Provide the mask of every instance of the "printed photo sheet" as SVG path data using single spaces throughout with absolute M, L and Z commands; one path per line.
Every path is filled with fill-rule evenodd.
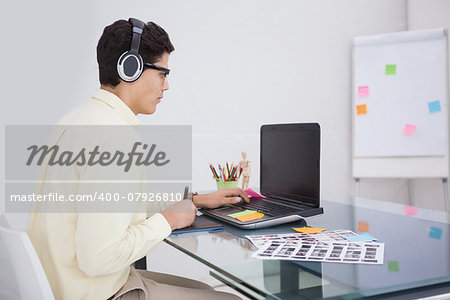
M 384 252 L 384 243 L 371 242 L 373 241 L 352 243 L 341 237 L 347 235 L 358 235 L 350 230 L 331 230 L 315 234 L 299 233 L 279 234 L 263 235 L 245 236 L 259 249 L 251 256 L 255 258 L 268 259 L 277 259 L 326 262 L 351 263 L 374 264 L 383 264 Z

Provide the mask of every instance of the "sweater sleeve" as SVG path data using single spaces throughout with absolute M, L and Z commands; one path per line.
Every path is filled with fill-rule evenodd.
M 113 273 L 127 267 L 135 261 L 141 258 L 171 233 L 170 226 L 162 214 L 158 213 L 138 223 L 132 224 L 132 220 L 137 214 L 117 213 L 86 213 L 78 215 L 76 234 L 75 232 L 76 255 L 79 266 L 81 270 L 90 276 L 98 276 Z

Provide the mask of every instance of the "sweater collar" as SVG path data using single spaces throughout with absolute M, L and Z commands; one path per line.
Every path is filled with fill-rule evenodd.
M 139 125 L 139 120 L 135 114 L 132 111 L 119 97 L 114 94 L 103 89 L 98 89 L 92 97 L 93 100 L 97 100 L 103 102 L 109 106 L 117 112 L 125 121 L 131 125 Z

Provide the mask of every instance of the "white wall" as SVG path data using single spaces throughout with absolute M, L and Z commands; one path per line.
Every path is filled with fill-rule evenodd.
M 192 124 L 194 133 L 193 180 L 194 190 L 214 189 L 214 184 L 208 169 L 207 162 L 238 161 L 242 150 L 248 151 L 248 158 L 253 161 L 253 174 L 250 185 L 257 186 L 259 181 L 259 128 L 261 124 L 280 122 L 319 122 L 322 127 L 322 193 L 324 197 L 345 201 L 352 192 L 351 161 L 351 43 L 354 36 L 406 30 L 406 0 L 332 0 L 300 1 L 240 0 L 218 1 L 199 0 L 141 1 L 42 1 L 2 1 L 0 5 L 1 55 L 4 59 L 1 78 L 2 94 L 1 124 L 52 124 L 69 111 L 87 101 L 98 85 L 95 47 L 104 27 L 119 18 L 135 17 L 156 22 L 168 31 L 176 49 L 169 62 L 172 72 L 170 76 L 170 89 L 154 115 L 140 117 L 143 124 Z M 0 153 L 3 170 L 4 147 Z M 4 140 L 4 132 L 0 131 L 2 144 Z M 395 186 L 389 195 L 397 193 Z M 0 193 L 5 193 L 1 184 Z
M 407 0 L 407 26 L 408 30 L 415 30 L 431 28 L 443 28 L 450 29 L 450 1 L 444 0 Z M 438 209 L 444 209 L 443 187 L 439 180 L 415 180 L 413 186 L 413 190 L 415 197 L 415 201 L 418 206 L 431 207 Z M 450 57 L 450 49 L 448 46 L 448 57 Z M 450 59 L 449 61 L 449 71 L 450 69 Z M 450 77 L 449 79 L 449 87 L 450 85 Z
M 443 28 L 450 29 L 450 1 L 446 0 L 407 0 L 407 24 L 408 30 L 415 30 L 431 28 Z

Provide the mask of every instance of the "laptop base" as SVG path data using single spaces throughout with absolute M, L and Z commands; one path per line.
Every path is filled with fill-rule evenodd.
M 299 214 L 295 214 L 282 216 L 269 216 L 265 215 L 263 218 L 251 221 L 242 222 L 227 215 L 242 211 L 239 207 L 230 206 L 226 206 L 218 209 L 203 209 L 201 212 L 211 217 L 227 223 L 242 229 L 257 229 L 270 227 L 278 225 L 292 222 L 299 221 L 305 218 L 323 213 L 323 209 L 321 207 L 307 210 L 303 216 Z

